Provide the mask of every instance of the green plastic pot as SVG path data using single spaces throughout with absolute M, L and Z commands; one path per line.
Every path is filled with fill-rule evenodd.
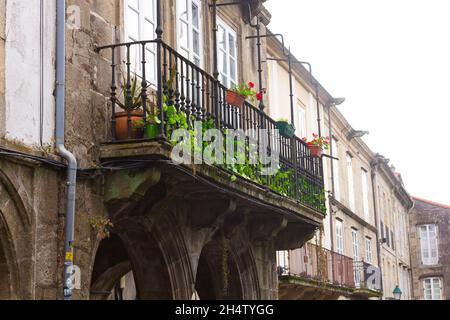
M 159 126 L 156 124 L 147 124 L 145 132 L 145 138 L 150 139 L 154 139 L 158 137 L 159 131 Z
M 283 121 L 280 121 L 276 122 L 276 127 L 279 131 L 280 135 L 286 138 L 292 138 L 295 134 L 295 129 L 293 125 L 287 122 Z

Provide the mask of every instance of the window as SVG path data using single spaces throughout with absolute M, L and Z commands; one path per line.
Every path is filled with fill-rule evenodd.
M 351 155 L 347 153 L 347 158 L 346 156 L 347 162 L 347 167 L 348 187 L 348 195 L 349 205 L 350 209 L 354 211 L 355 209 L 355 196 L 354 191 L 353 172 L 353 168 L 352 157 Z
M 359 257 L 359 249 L 358 238 L 358 234 L 357 230 L 352 228 L 352 242 L 353 256 L 353 260 L 355 264 L 354 271 L 354 276 L 355 286 L 358 287 L 360 286 L 361 278 L 361 272 L 363 271 L 362 264 L 360 264 Z
M 342 221 L 338 220 L 336 220 L 336 249 L 337 253 L 342 254 L 344 254 L 343 239 L 343 230 Z
M 333 161 L 334 179 L 334 196 L 339 202 L 340 200 L 340 178 L 339 161 L 337 160 L 331 160 Z M 333 137 L 332 140 L 332 156 L 336 158 L 339 158 L 339 152 L 338 148 L 337 139 Z
M 390 240 L 390 234 L 389 229 L 387 225 L 385 225 L 385 230 L 386 240 L 387 246 L 391 247 Z
M 299 100 L 297 100 L 297 111 L 296 128 L 296 132 L 299 137 L 305 137 L 307 136 L 306 127 L 306 106 Z
M 198 66 L 202 66 L 202 52 L 203 48 L 202 41 L 202 16 L 200 0 L 177 0 L 177 18 L 178 24 L 177 28 L 178 42 L 178 49 L 183 56 L 191 61 Z
M 372 263 L 372 242 L 371 238 L 367 237 L 365 239 L 365 246 L 366 252 L 365 261 L 370 264 Z
M 369 203 L 368 184 L 368 172 L 364 169 L 362 167 L 361 171 L 362 187 L 363 207 L 363 209 L 364 217 L 366 221 L 369 221 Z
M 427 265 L 434 265 L 438 263 L 438 252 L 437 233 L 437 229 L 436 225 L 430 225 L 423 225 L 419 227 L 420 233 L 421 252 L 422 260 L 422 264 Z
M 359 261 L 359 251 L 358 236 L 358 232 L 357 230 L 352 228 L 352 239 L 353 257 L 354 261 Z
M 143 40 L 151 40 L 155 38 L 156 12 L 156 0 L 125 0 L 124 26 L 125 30 L 125 42 L 131 42 Z M 146 63 L 146 80 L 155 85 L 156 81 L 156 48 L 154 44 L 147 44 L 145 57 Z M 142 51 L 140 46 L 130 46 L 130 60 L 132 70 L 138 74 L 142 74 Z
M 282 274 L 287 274 L 289 269 L 289 252 L 287 251 L 278 251 L 277 254 L 277 266 L 282 270 L 280 270 Z
M 423 280 L 424 298 L 426 300 L 441 300 L 442 298 L 442 282 L 440 278 L 426 278 Z
M 391 247 L 394 251 L 395 249 L 395 243 L 394 234 L 392 230 L 391 231 L 391 239 L 390 237 L 391 241 Z
M 232 86 L 237 84 L 238 75 L 237 70 L 237 44 L 236 40 L 237 38 L 236 33 L 230 26 L 220 19 L 218 17 L 218 61 L 219 71 L 221 82 L 224 86 L 231 88 Z

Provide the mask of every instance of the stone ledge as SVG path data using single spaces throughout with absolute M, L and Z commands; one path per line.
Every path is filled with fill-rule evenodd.
M 325 216 L 320 212 L 306 206 L 292 199 L 280 195 L 263 186 L 242 178 L 238 178 L 235 182 L 230 181 L 232 174 L 219 168 L 207 165 L 198 165 L 193 168 L 193 166 L 182 165 L 183 169 L 195 172 L 195 174 L 228 190 L 234 193 L 240 197 L 248 197 L 252 198 L 261 204 L 272 207 L 271 210 L 278 211 L 287 217 L 289 221 L 296 221 L 300 220 L 307 223 L 311 223 L 317 226 L 321 225 Z M 170 160 L 171 145 L 163 142 L 153 140 L 151 141 L 137 141 L 118 143 L 113 143 L 103 144 L 100 148 L 100 157 L 102 161 L 134 159 L 149 160 Z

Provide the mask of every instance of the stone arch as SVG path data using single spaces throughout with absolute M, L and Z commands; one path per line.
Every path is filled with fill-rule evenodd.
M 243 300 L 243 289 L 239 271 L 232 251 L 228 250 L 221 237 L 216 237 L 203 248 L 199 261 L 197 271 L 195 288 L 198 295 L 201 300 Z
M 11 240 L 12 238 L 10 232 L 1 212 L 0 213 L 0 300 L 9 300 L 18 298 L 18 287 L 19 282 L 18 267 L 16 261 L 14 250 L 14 246 Z
M 244 229 L 233 235 L 228 241 L 228 258 L 226 255 L 227 263 L 227 270 L 223 270 L 224 254 L 223 248 L 224 243 L 220 232 L 209 242 L 204 247 L 200 256 L 196 279 L 196 290 L 200 298 L 206 300 L 217 299 L 221 300 L 225 299 L 238 300 L 253 300 L 260 299 L 260 289 L 258 276 L 255 259 Z M 224 271 L 228 273 L 227 280 L 228 290 L 223 291 L 224 285 Z
M 261 298 L 260 281 L 257 270 L 256 261 L 253 250 L 251 246 L 252 241 L 248 237 L 248 233 L 243 229 L 239 232 L 235 233 L 230 242 L 230 250 L 233 254 L 233 259 L 235 260 L 243 290 L 243 300 L 260 300 Z
M 23 284 L 27 283 L 31 286 L 31 275 L 30 273 L 32 261 L 31 256 L 31 247 L 32 249 L 30 234 L 31 223 L 29 206 L 26 206 L 22 196 L 11 179 L 6 174 L 3 170 L 0 170 L 0 283 L 0 299 L 24 299 L 31 298 L 31 287 L 27 287 Z M 16 262 L 20 260 L 20 265 Z
M 109 238 L 103 239 L 99 244 L 97 248 L 92 266 L 91 276 L 90 295 L 91 299 L 98 300 L 108 299 L 115 286 L 121 279 L 124 276 L 132 271 L 131 265 L 127 251 L 123 242 L 117 234 L 112 234 Z

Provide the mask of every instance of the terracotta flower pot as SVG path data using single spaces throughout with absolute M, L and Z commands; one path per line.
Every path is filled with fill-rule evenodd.
M 234 91 L 228 90 L 226 96 L 226 102 L 230 105 L 236 106 L 238 107 L 242 107 L 245 101 L 245 97 L 240 95 Z
M 321 157 L 323 153 L 323 149 L 319 146 L 312 145 L 308 144 L 308 147 L 311 152 L 312 156 L 315 157 Z
M 140 139 L 142 138 L 144 132 L 142 128 L 135 125 L 144 118 L 142 112 L 136 111 L 132 111 L 130 115 L 131 121 L 131 128 L 130 137 L 128 137 L 128 112 L 120 112 L 115 114 L 116 122 L 115 129 L 116 140 Z

